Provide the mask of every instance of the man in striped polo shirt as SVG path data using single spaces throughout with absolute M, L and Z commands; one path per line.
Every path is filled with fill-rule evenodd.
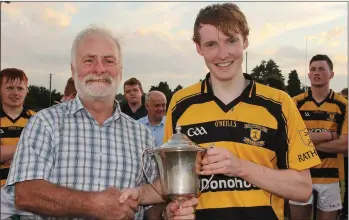
M 119 104 L 114 100 L 122 78 L 121 48 L 118 40 L 108 29 L 92 26 L 80 32 L 73 42 L 71 54 L 71 69 L 77 92 L 77 96 L 73 99 L 40 111 L 30 121 L 22 133 L 5 188 L 6 192 L 10 194 L 17 209 L 29 211 L 35 214 L 32 218 L 40 219 L 46 217 L 62 219 L 143 219 L 144 207 L 138 208 L 139 204 L 138 198 L 132 198 L 121 204 L 119 200 L 122 189 L 141 186 L 147 182 L 142 171 L 142 167 L 152 182 L 158 176 L 156 163 L 154 159 L 146 156 L 142 161 L 142 154 L 148 147 L 153 147 L 155 138 L 147 127 L 121 112 Z M 193 207 L 187 207 L 179 210 L 176 214 L 181 216 L 185 212 L 193 212 Z

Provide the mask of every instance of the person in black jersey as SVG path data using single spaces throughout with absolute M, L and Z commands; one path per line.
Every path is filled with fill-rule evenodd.
M 136 120 L 145 117 L 148 113 L 146 109 L 142 99 L 143 91 L 141 82 L 137 79 L 133 77 L 126 81 L 125 80 L 124 87 L 124 93 L 125 101 L 126 101 L 121 108 L 121 111 L 132 118 Z

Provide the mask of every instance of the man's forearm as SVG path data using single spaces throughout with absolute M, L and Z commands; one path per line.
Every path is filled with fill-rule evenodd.
M 338 138 L 338 134 L 337 136 L 336 132 L 326 131 L 324 132 L 309 132 L 310 137 L 313 143 L 316 144 L 317 144 L 333 140 Z
M 16 149 L 16 145 L 12 146 L 8 145 L 4 146 L 6 145 L 1 145 L 0 160 L 2 162 L 8 161 L 8 160 L 12 159 L 15 153 Z
M 317 144 L 315 144 L 315 148 L 320 151 L 328 153 L 346 153 L 348 149 L 348 141 L 343 138 L 339 138 L 341 139 L 338 139 L 321 143 Z
M 140 204 L 143 205 L 148 205 L 162 203 L 166 201 L 162 195 L 159 195 L 159 193 L 163 194 L 161 187 L 161 184 L 159 179 L 158 179 L 154 181 L 153 184 L 159 192 L 158 194 L 154 189 L 153 186 L 149 184 L 143 185 L 140 188 L 140 195 L 141 193 L 140 200 Z
M 95 208 L 93 204 L 93 198 L 96 193 L 78 191 L 55 185 L 44 180 L 31 180 L 15 184 L 15 200 L 16 208 L 45 216 L 68 217 L 83 217 L 92 218 L 96 217 Z
M 287 199 L 304 202 L 308 200 L 310 195 L 312 191 L 312 186 L 310 174 L 308 170 L 301 171 L 299 172 L 295 170 L 287 169 L 289 170 L 277 170 L 273 169 L 244 160 L 241 160 L 242 165 L 239 177 L 262 189 L 271 193 Z

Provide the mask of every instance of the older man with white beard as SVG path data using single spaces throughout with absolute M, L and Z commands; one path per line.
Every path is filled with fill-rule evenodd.
M 31 119 L 21 136 L 5 189 L 11 194 L 17 209 L 28 211 L 34 213 L 36 218 L 49 217 L 107 219 L 143 219 L 143 207 L 137 207 L 141 202 L 137 195 L 130 198 L 126 201 L 119 202 L 122 189 L 141 186 L 146 183 L 142 170 L 141 157 L 145 148 L 154 146 L 154 138 L 150 130 L 140 123 L 133 120 L 122 113 L 118 104 L 114 99 L 122 77 L 121 49 L 118 41 L 108 30 L 97 27 L 91 27 L 79 33 L 73 43 L 71 55 L 71 69 L 77 92 L 76 98 L 41 111 Z M 144 157 L 144 164 L 147 175 L 152 182 L 157 176 L 157 169 L 155 161 L 148 157 Z M 189 213 L 193 213 L 193 208 L 184 206 L 176 214 L 184 217 Z M 195 205 L 195 201 L 187 205 Z

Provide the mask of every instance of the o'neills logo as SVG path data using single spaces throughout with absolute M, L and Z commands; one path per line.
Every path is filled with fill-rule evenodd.
M 17 131 L 22 129 L 22 127 L 15 126 L 11 126 L 7 128 L 9 129 L 8 130 L 12 131 L 17 130 Z
M 201 190 L 205 187 L 207 188 L 202 192 L 207 192 L 226 191 L 241 191 L 252 190 L 256 190 L 261 189 L 244 180 L 240 178 L 236 177 L 228 178 L 230 177 L 225 177 L 222 179 L 218 178 L 214 178 L 209 182 L 209 178 L 202 178 L 200 181 Z
M 220 121 L 215 121 L 215 127 L 234 127 L 234 129 L 237 125 L 236 126 L 236 121 L 228 120 L 218 120 Z

